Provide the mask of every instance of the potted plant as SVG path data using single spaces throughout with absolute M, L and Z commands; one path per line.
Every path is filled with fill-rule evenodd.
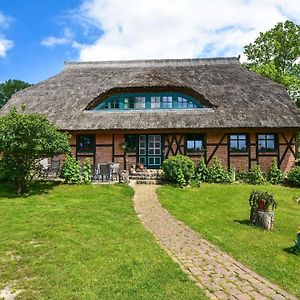
M 249 203 L 252 209 L 253 208 L 262 211 L 269 211 L 269 210 L 270 205 L 273 211 L 277 206 L 277 204 L 272 194 L 269 193 L 264 191 L 254 191 L 250 194 Z
M 140 162 L 139 161 L 136 165 L 138 171 L 143 171 L 145 168 L 144 163 Z
M 249 199 L 249 203 L 251 207 L 250 216 L 250 221 L 251 225 L 255 225 L 263 228 L 268 230 L 272 230 L 273 229 L 274 219 L 274 214 L 273 210 L 277 207 L 277 204 L 272 194 L 269 193 L 264 191 L 253 191 L 250 195 Z

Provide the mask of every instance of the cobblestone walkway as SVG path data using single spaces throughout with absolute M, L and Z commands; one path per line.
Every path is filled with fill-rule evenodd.
M 134 201 L 135 208 L 141 220 L 148 229 L 153 233 L 160 244 L 172 257 L 196 282 L 205 292 L 210 299 L 270 299 L 279 300 L 283 299 L 296 300 L 297 298 L 291 295 L 250 270 L 225 253 L 221 251 L 214 246 L 188 227 L 171 216 L 159 203 L 157 199 L 156 192 L 157 186 L 153 185 L 134 185 L 135 192 Z

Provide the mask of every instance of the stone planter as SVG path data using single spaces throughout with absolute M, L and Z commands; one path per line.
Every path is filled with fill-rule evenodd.
M 250 214 L 250 221 L 251 225 L 254 225 L 262 228 L 266 230 L 272 230 L 274 225 L 274 212 L 272 211 L 263 211 L 256 208 L 252 208 Z

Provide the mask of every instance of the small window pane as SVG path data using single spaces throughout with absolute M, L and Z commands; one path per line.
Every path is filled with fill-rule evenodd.
M 234 140 L 230 141 L 230 148 L 231 150 L 236 149 L 238 149 L 238 144 L 237 140 Z
M 139 162 L 145 164 L 146 164 L 146 158 L 144 157 L 139 157 Z
M 195 148 L 195 144 L 194 141 L 188 140 L 187 143 L 187 148 L 190 149 L 194 149 Z
M 266 148 L 270 149 L 274 149 L 275 147 L 275 145 L 274 140 L 267 140 L 267 141 L 266 145 L 267 143 Z
M 197 150 L 201 150 L 203 147 L 202 141 L 195 141 L 195 149 Z

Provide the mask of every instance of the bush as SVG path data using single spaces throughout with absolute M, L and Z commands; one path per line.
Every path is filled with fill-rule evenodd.
M 66 184 L 72 184 L 76 183 L 80 181 L 80 163 L 74 157 L 67 155 L 66 159 L 64 161 L 61 172 L 60 177 L 64 179 Z
M 291 185 L 296 187 L 300 187 L 300 166 L 295 166 L 297 167 L 292 168 L 289 172 L 287 176 L 288 182 Z
M 229 180 L 229 175 L 228 173 L 223 167 L 220 160 L 217 158 L 215 158 L 212 165 L 209 169 L 209 174 L 210 174 L 209 178 L 209 182 L 214 183 L 227 183 L 231 180 Z
M 165 178 L 170 181 L 175 183 L 182 187 L 191 184 L 191 181 L 195 174 L 195 166 L 193 161 L 187 156 L 180 155 L 176 155 L 164 161 L 162 165 L 162 170 L 163 168 Z
M 238 170 L 235 175 L 235 180 L 238 182 L 246 182 L 244 183 L 248 182 L 248 173 L 245 171 Z
M 82 175 L 81 175 L 83 182 L 87 184 L 91 183 L 92 179 L 92 174 L 91 163 L 89 158 L 86 158 L 84 161 L 83 166 Z
M 248 174 L 247 179 L 248 179 L 248 183 L 255 185 L 265 184 L 265 180 L 263 174 L 259 165 L 256 165 L 252 167 Z
M 195 176 L 195 181 L 200 182 L 209 182 L 210 180 L 210 173 L 209 169 L 206 164 L 203 157 L 201 157 L 199 161 L 199 165 L 196 167 Z
M 284 175 L 282 171 L 278 168 L 277 164 L 277 160 L 275 157 L 272 162 L 272 164 L 267 175 L 267 180 L 272 184 L 277 184 L 282 183 L 284 179 Z

